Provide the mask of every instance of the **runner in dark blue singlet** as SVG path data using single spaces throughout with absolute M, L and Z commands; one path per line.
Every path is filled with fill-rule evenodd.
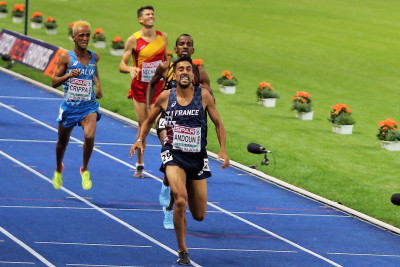
M 153 109 L 143 124 L 135 144 L 130 149 L 131 159 L 136 150 L 143 151 L 142 139 L 146 137 L 158 115 L 164 110 L 166 114 L 167 137 L 161 152 L 162 163 L 162 170 L 166 173 L 175 203 L 175 207 L 173 219 L 178 245 L 179 256 L 177 263 L 183 265 L 189 265 L 190 261 L 185 239 L 186 233 L 186 210 L 188 206 L 194 220 L 202 221 L 205 217 L 207 208 L 207 178 L 211 176 L 205 147 L 207 143 L 207 113 L 215 126 L 220 147 L 217 160 L 224 159 L 221 168 L 229 167 L 229 159 L 225 150 L 226 139 L 224 126 L 220 118 L 215 105 L 214 99 L 207 89 L 193 86 L 192 81 L 194 77 L 192 62 L 189 57 L 181 57 L 174 64 L 174 75 L 178 87 L 162 92 L 156 101 Z

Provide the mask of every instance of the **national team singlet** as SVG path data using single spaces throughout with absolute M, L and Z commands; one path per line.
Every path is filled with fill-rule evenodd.
M 137 40 L 136 47 L 134 52 L 135 60 L 135 66 L 141 69 L 141 71 L 136 78 L 138 80 L 144 82 L 150 82 L 150 81 L 154 74 L 158 65 L 162 63 L 165 59 L 165 53 L 166 45 L 160 31 L 156 31 L 157 37 L 154 42 L 148 42 L 143 39 L 139 32 L 133 33 Z
M 79 69 L 80 75 L 77 77 L 72 77 L 68 79 L 63 83 L 64 97 L 65 103 L 69 106 L 81 106 L 89 105 L 95 101 L 96 97 L 93 87 L 94 87 L 94 81 L 96 74 L 96 66 L 95 55 L 92 51 L 88 51 L 91 55 L 90 62 L 86 65 L 81 64 L 81 63 L 76 56 L 74 51 L 69 51 L 70 62 L 70 66 L 67 72 L 67 74 L 71 72 L 75 69 Z

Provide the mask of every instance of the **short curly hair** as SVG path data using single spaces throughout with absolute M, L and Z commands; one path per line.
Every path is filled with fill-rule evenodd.
M 74 35 L 79 27 L 89 28 L 90 30 L 90 23 L 86 21 L 79 20 L 79 21 L 74 22 L 73 27 L 73 33 Z

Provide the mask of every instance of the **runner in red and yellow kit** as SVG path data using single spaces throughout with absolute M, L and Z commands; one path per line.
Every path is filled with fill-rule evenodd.
M 123 73 L 131 73 L 132 80 L 131 87 L 127 97 L 132 99 L 137 120 L 139 124 L 139 131 L 142 124 L 147 117 L 146 98 L 146 93 L 148 85 L 158 65 L 162 63 L 166 58 L 166 49 L 168 42 L 168 37 L 166 33 L 158 31 L 154 28 L 155 21 L 154 10 L 153 6 L 145 6 L 138 9 L 137 13 L 139 21 L 142 27 L 141 30 L 135 33 L 127 39 L 124 52 L 119 67 L 119 71 Z M 143 153 L 138 153 L 137 157 L 135 177 L 140 178 L 144 178 L 142 173 L 144 168 L 143 157 Z M 161 92 L 163 85 L 163 81 L 160 81 L 157 87 L 151 103 L 154 105 L 154 101 Z M 133 58 L 133 65 L 128 65 L 132 56 Z M 145 146 L 145 139 L 142 144 Z

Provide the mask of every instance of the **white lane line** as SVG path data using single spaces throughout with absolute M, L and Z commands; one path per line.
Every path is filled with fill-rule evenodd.
M 70 264 L 65 264 L 68 266 L 81 266 L 98 267 L 142 267 L 140 266 L 136 266 L 138 265 L 133 266 L 127 265 L 102 265 L 88 264 L 78 263 L 72 264 L 72 263 Z
M 334 266 L 341 266 L 341 265 L 320 255 L 297 244 L 268 230 L 247 220 L 240 217 L 215 205 L 209 202 L 208 201 L 208 205 L 226 214 L 260 230 L 277 238 L 284 242 L 285 242 L 316 257 L 320 259 L 329 263 Z M 132 230 L 139 233 L 143 233 L 142 232 L 126 223 L 118 218 L 108 213 L 104 210 L 98 207 L 65 188 L 61 187 L 64 191 L 74 195 L 90 206 L 92 206 L 111 218 L 114 218 L 122 224 L 132 228 Z M 53 127 L 46 124 L 28 115 L 13 108 L 7 106 L 0 102 L 0 107 L 2 106 L 36 122 L 53 131 L 58 132 L 58 130 Z M 98 149 L 94 148 L 94 152 L 95 151 L 120 163 L 131 168 L 136 169 L 134 166 L 109 154 Z M 162 179 L 148 173 L 144 172 L 148 176 L 162 183 Z M 44 179 L 52 183 L 51 180 L 30 168 L 24 164 L 28 168 L 39 175 Z M 70 137 L 77 142 L 84 143 L 76 138 Z M 155 242 L 159 243 L 159 242 L 150 237 Z M 171 248 L 165 246 L 167 250 Z M 196 265 L 196 263 L 192 261 L 193 265 Z M 177 254 L 175 251 L 174 253 L 176 256 Z M 3 152 L 0 150 L 1 154 Z
M 178 256 L 178 252 L 174 250 L 148 235 L 136 228 L 132 226 L 126 222 L 111 214 L 87 200 L 83 198 L 75 193 L 62 186 L 60 189 L 61 190 L 72 196 L 96 210 L 115 221 L 121 224 L 127 228 L 153 243 L 161 247 L 175 255 Z M 43 175 L 37 171 L 7 154 L 0 150 L 0 154 L 7 158 L 41 178 L 51 184 L 52 184 L 52 180 Z M 192 260 L 192 266 L 200 266 Z
M 62 98 L 50 98 L 34 97 L 27 97 L 11 96 L 0 96 L 0 98 L 5 99 L 20 99 L 37 100 L 50 100 L 54 101 L 52 100 L 62 101 Z
M 18 262 L 4 261 L 0 261 L 1 264 L 22 264 L 26 265 L 24 264 L 29 264 L 33 265 L 36 263 L 30 262 Z
M 366 254 L 349 253 L 337 253 L 327 252 L 327 254 L 334 255 L 339 255 L 356 256 L 363 256 L 380 257 L 396 257 L 400 258 L 400 255 L 394 255 L 378 254 L 370 254 L 364 253 Z
M 1 232 L 12 240 L 30 253 L 35 257 L 48 266 L 55 266 L 42 256 L 30 247 L 28 246 L 23 242 L 14 236 L 2 227 L 0 227 L 0 232 Z
M 114 247 L 122 247 L 141 248 L 150 248 L 153 246 L 137 245 L 131 245 L 113 244 L 106 244 L 88 243 L 81 243 L 63 242 L 55 242 L 39 241 L 35 241 L 35 243 L 40 244 L 44 244 L 63 245 L 71 245 L 90 246 L 95 246 Z
M 9 142 L 19 142 L 38 143 L 57 143 L 57 140 L 52 141 L 50 140 L 37 140 L 19 139 L 0 139 L 0 141 Z M 132 146 L 132 143 L 106 143 L 96 142 L 95 144 L 96 146 L 101 145 L 120 146 Z M 159 144 L 146 144 L 146 146 L 155 147 L 161 147 L 161 145 Z M 72 141 L 73 142 L 69 142 L 69 144 L 82 144 L 82 142 Z
M 237 249 L 219 248 L 196 248 L 190 247 L 189 250 L 202 250 L 219 251 L 228 251 L 245 252 L 259 252 L 276 253 L 299 253 L 296 251 L 288 251 L 270 250 L 265 250 L 247 249 Z

